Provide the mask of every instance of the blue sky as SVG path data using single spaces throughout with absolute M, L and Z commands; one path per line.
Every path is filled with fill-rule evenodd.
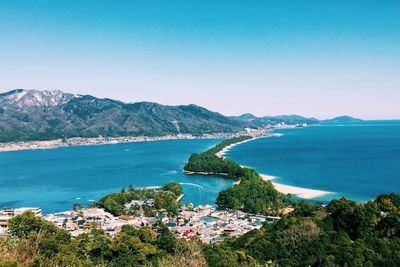
M 400 117 L 400 1 L 283 0 L 267 1 L 176 0 L 160 1 L 112 1 L 92 0 L 82 1 L 0 0 L 0 92 L 15 88 L 58 89 L 68 92 L 90 94 L 118 99 L 128 102 L 151 101 L 172 105 L 194 103 L 228 115 L 250 112 L 259 115 L 298 114 L 323 118 L 344 114 L 373 119 Z

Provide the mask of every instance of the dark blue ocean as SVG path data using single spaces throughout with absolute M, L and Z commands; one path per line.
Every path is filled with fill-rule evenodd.
M 222 140 L 176 140 L 153 142 L 131 143 L 112 145 L 71 147 L 43 150 L 32 150 L 0 153 L 0 207 L 8 206 L 19 207 L 41 207 L 45 213 L 60 211 L 71 209 L 72 205 L 78 202 L 86 206 L 90 201 L 97 200 L 106 194 L 117 191 L 127 187 L 131 184 L 138 187 L 162 185 L 172 181 L 183 183 L 185 196 L 183 201 L 197 204 L 214 203 L 219 191 L 230 186 L 232 182 L 224 178 L 185 175 L 182 171 L 183 167 L 191 153 L 205 151 Z
M 334 192 L 335 194 L 320 200 L 326 200 L 343 196 L 359 201 L 366 201 L 374 198 L 381 193 L 393 192 L 400 193 L 400 121 L 367 121 L 351 125 L 325 125 L 313 127 L 290 129 L 275 131 L 284 134 L 280 137 L 262 138 L 235 147 L 225 155 L 242 164 L 253 168 L 262 173 L 280 177 L 275 181 L 285 184 Z

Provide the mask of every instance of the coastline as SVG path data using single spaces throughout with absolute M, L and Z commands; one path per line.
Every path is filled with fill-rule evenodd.
M 262 138 L 260 137 L 253 137 L 253 138 L 236 143 L 229 145 L 225 147 L 221 150 L 219 152 L 215 153 L 216 156 L 221 158 L 225 158 L 224 155 L 227 152 L 232 148 L 237 145 L 241 144 L 258 139 L 258 138 Z M 271 136 L 266 136 L 266 137 L 270 137 Z M 272 136 L 274 135 L 270 135 Z
M 14 142 L 0 143 L 0 152 L 8 152 L 24 150 L 29 150 L 52 149 L 63 147 L 80 146 L 101 145 L 118 144 L 125 143 L 144 142 L 161 141 L 170 140 L 193 139 L 207 139 L 226 138 L 230 138 L 238 136 L 243 135 L 243 133 L 217 133 L 213 134 L 205 134 L 201 136 L 194 136 L 190 134 L 183 134 L 159 136 L 155 137 L 143 136 L 133 136 L 111 137 L 102 137 L 102 136 L 90 138 L 81 137 L 77 137 L 69 138 L 64 140 L 60 139 L 51 140 L 35 141 L 26 141 Z
M 286 194 L 290 194 L 298 197 L 304 199 L 313 199 L 323 197 L 329 195 L 334 194 L 334 192 L 325 191 L 321 190 L 306 188 L 288 185 L 275 182 L 273 181 L 278 177 L 264 174 L 260 174 L 261 178 L 265 181 L 270 181 L 277 191 Z M 218 157 L 225 158 L 224 154 L 237 145 L 257 139 L 263 137 L 257 137 L 233 144 L 231 144 L 215 154 Z M 277 136 L 281 136 L 279 135 L 272 135 L 266 137 Z M 244 168 L 246 166 L 240 165 Z
M 278 177 L 262 174 L 260 174 L 261 178 L 265 181 L 271 181 L 271 182 L 276 189 L 278 191 L 285 194 L 290 194 L 298 197 L 304 199 L 313 199 L 318 198 L 332 194 L 335 194 L 332 192 L 314 189 L 300 187 L 283 184 L 275 182 L 272 181 Z

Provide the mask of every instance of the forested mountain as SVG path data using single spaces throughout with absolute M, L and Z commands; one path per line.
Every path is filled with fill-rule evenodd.
M 289 115 L 257 117 L 248 113 L 238 116 L 228 117 L 195 105 L 168 106 L 150 102 L 127 103 L 105 98 L 101 99 L 90 95 L 75 95 L 56 90 L 45 91 L 17 89 L 0 94 L 0 142 L 40 140 L 45 140 L 74 137 L 96 137 L 100 135 L 109 137 L 124 136 L 160 136 L 170 134 L 188 134 L 199 135 L 207 133 L 228 133 L 241 131 L 245 128 L 260 128 L 272 126 L 282 123 L 291 125 L 296 124 L 317 124 L 321 122 L 314 118 L 307 118 L 296 115 Z M 354 118 L 344 116 L 322 122 L 356 122 Z
M 0 142 L 24 140 L 42 140 L 73 137 L 96 137 L 100 135 L 107 136 L 143 135 L 152 136 L 183 133 L 197 134 L 227 132 L 236 132 L 244 129 L 244 123 L 195 105 L 179 106 L 168 106 L 150 102 L 126 103 L 109 99 L 102 99 L 87 95 L 77 95 L 65 93 L 56 90 L 52 91 L 45 91 L 17 89 L 0 95 Z

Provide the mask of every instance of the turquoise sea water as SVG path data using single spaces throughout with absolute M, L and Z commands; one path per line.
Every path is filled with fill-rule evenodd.
M 131 184 L 137 187 L 160 185 L 173 181 L 183 183 L 185 195 L 184 201 L 196 204 L 214 203 L 219 191 L 230 186 L 232 182 L 223 178 L 202 176 L 186 176 L 181 170 L 191 153 L 205 151 L 222 140 L 213 140 L 177 140 L 154 142 L 96 146 L 69 147 L 54 149 L 8 152 L 0 153 L 0 206 L 34 206 L 41 207 L 47 213 L 70 209 L 74 203 L 88 204 L 106 194 L 117 191 Z M 337 126 L 327 125 L 305 128 L 282 130 L 283 136 L 259 139 L 239 145 L 230 150 L 226 155 L 241 164 L 254 168 L 261 173 L 278 176 L 278 182 L 303 187 L 332 191 L 336 194 L 319 200 L 325 201 L 342 195 L 358 201 L 364 201 L 374 198 L 380 193 L 391 192 L 400 193 L 400 121 L 372 121 L 355 125 Z
M 198 176 L 188 176 L 182 173 L 183 166 L 192 152 L 200 152 L 208 149 L 222 140 L 215 139 L 213 140 L 179 140 L 95 146 L 67 147 L 54 149 L 8 152 L 0 153 L 0 207 L 8 206 L 19 207 L 26 206 L 30 207 L 34 206 L 41 207 L 45 213 L 67 210 L 71 208 L 73 204 L 79 202 L 85 205 L 92 200 L 97 200 L 103 195 L 120 190 L 131 184 L 137 187 L 160 185 L 173 181 L 183 183 L 185 196 L 183 201 L 197 204 L 214 203 L 219 191 L 230 186 L 232 181 L 222 178 Z
M 362 123 L 350 125 L 325 125 L 312 127 L 282 130 L 278 131 L 284 135 L 280 137 L 263 138 L 234 147 L 225 155 L 242 164 L 253 168 L 261 173 L 273 175 L 278 177 L 277 182 L 301 187 L 325 190 L 337 193 L 320 200 L 327 200 L 341 196 L 347 197 L 357 201 L 366 201 L 375 197 L 379 194 L 389 192 L 400 193 L 400 121 L 367 121 Z

